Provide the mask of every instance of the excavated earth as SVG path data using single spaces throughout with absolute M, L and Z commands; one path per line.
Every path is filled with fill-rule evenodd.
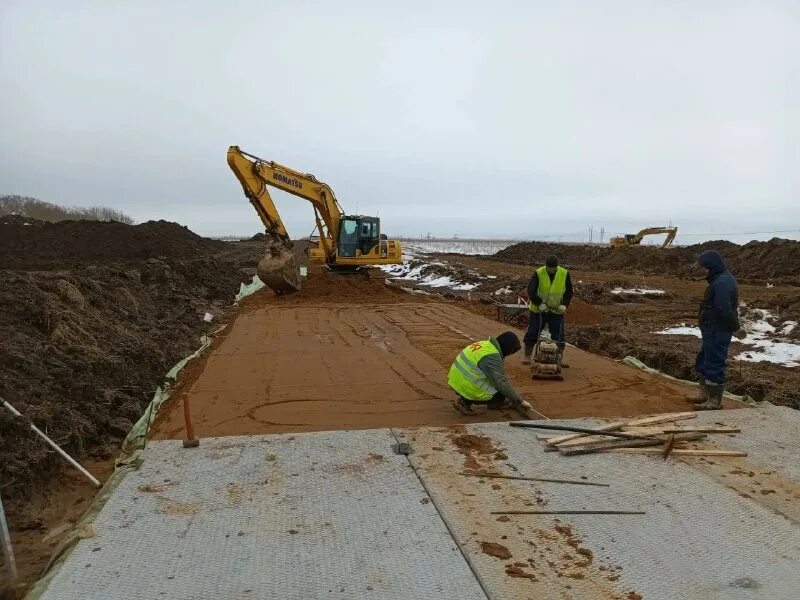
M 766 283 L 790 285 L 800 285 L 800 241 L 774 238 L 766 242 L 753 241 L 741 246 L 731 242 L 720 240 L 664 249 L 652 246 L 613 248 L 607 246 L 559 244 L 543 242 L 525 242 L 513 245 L 496 253 L 492 258 L 504 262 L 529 265 L 543 262 L 548 255 L 557 255 L 574 269 L 610 272 L 619 271 L 631 275 L 667 275 L 681 277 L 697 277 L 696 256 L 706 250 L 718 250 L 741 283 Z

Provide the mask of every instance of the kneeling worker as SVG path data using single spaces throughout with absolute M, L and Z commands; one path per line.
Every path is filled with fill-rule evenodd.
M 530 364 L 532 352 L 542 330 L 547 326 L 552 340 L 557 342 L 563 354 L 564 342 L 564 317 L 573 295 L 573 288 L 569 272 L 563 267 L 559 266 L 559 262 L 557 256 L 549 256 L 546 260 L 545 265 L 535 270 L 528 284 L 527 292 L 529 299 L 529 321 L 527 330 L 524 336 L 524 351 L 523 364 Z M 568 366 L 562 357 L 562 367 Z
M 513 405 L 524 410 L 531 409 L 531 405 L 518 394 L 507 378 L 503 364 L 504 359 L 520 350 L 520 341 L 516 334 L 510 331 L 493 338 L 473 343 L 464 348 L 455 359 L 448 374 L 448 385 L 459 395 L 453 402 L 453 406 L 465 415 L 484 414 L 488 408 L 500 408 Z

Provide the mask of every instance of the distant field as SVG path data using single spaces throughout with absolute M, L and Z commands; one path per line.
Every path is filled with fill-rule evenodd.
M 458 253 L 462 254 L 483 255 L 491 255 L 507 247 L 517 243 L 522 240 L 478 239 L 436 239 L 414 238 L 400 238 L 400 241 L 407 247 L 412 247 L 420 251 L 425 252 Z

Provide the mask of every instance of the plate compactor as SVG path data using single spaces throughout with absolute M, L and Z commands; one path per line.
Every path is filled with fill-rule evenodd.
M 533 349 L 531 364 L 531 375 L 533 379 L 550 379 L 563 380 L 562 368 L 563 348 L 559 348 L 558 344 L 551 340 L 549 336 L 541 334 L 540 335 Z

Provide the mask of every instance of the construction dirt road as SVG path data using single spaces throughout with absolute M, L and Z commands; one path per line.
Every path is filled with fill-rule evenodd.
M 188 368 L 154 430 L 155 439 L 178 438 L 184 436 L 183 400 L 188 400 L 198 436 L 209 436 L 450 424 L 520 418 L 509 410 L 483 417 L 463 417 L 449 405 L 453 395 L 446 383 L 446 372 L 458 351 L 471 341 L 496 335 L 504 330 L 503 325 L 449 302 L 408 294 L 377 279 L 336 275 L 316 268 L 298 295 L 277 297 L 266 290 L 245 302 L 211 352 Z M 692 398 L 692 390 L 663 378 L 572 347 L 566 352 L 570 365 L 564 381 L 533 381 L 518 355 L 507 360 L 507 368 L 514 385 L 546 417 L 623 416 L 686 410 Z

